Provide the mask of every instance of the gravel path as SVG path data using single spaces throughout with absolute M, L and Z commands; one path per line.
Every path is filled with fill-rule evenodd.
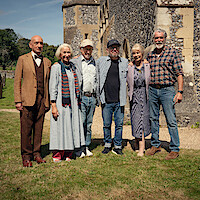
M 180 148 L 189 149 L 200 149 L 200 142 L 199 144 L 200 138 L 200 128 L 196 129 L 192 128 L 194 129 L 189 128 L 185 127 L 187 128 L 179 128 L 180 146 Z M 94 117 L 93 122 L 92 130 L 93 138 L 103 138 L 103 123 L 101 115 L 101 108 L 96 108 Z M 127 139 L 130 140 L 134 139 L 131 132 L 131 126 L 129 125 L 124 125 L 123 130 L 123 139 Z M 169 142 L 170 140 L 170 138 L 169 133 L 167 128 L 160 128 L 160 140 Z M 114 132 L 114 121 L 112 124 L 112 135 Z M 149 136 L 145 138 L 150 140 L 151 136 Z
M 200 137 L 200 128 L 196 129 L 192 128 L 194 129 L 189 128 L 185 127 L 187 128 L 179 128 L 180 146 L 180 148 L 189 149 L 200 149 L 200 143 L 199 145 Z M 99 107 L 97 107 L 95 111 L 92 128 L 92 137 L 95 138 L 103 138 L 103 123 L 101 113 L 101 108 Z M 131 126 L 125 125 L 124 124 L 123 131 L 123 139 L 133 140 L 134 138 L 131 133 Z M 160 128 L 160 140 L 168 142 L 170 141 L 169 133 L 167 128 Z M 0 113 L 1 111 L 12 112 L 20 112 L 15 109 L 0 109 Z M 48 121 L 50 120 L 50 113 L 49 111 L 46 115 L 45 119 Z M 112 135 L 114 132 L 114 121 L 112 124 Z M 150 139 L 150 136 L 149 136 L 145 139 Z

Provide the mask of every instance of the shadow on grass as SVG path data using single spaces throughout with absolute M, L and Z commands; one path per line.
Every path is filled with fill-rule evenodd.
M 123 140 L 123 144 L 124 142 L 123 146 L 127 146 L 128 143 L 130 143 L 131 147 L 135 152 L 136 149 L 137 151 L 139 147 L 137 148 L 135 144 L 135 140 Z M 161 141 L 161 147 L 163 148 L 168 152 L 170 152 L 169 145 L 170 143 L 166 141 Z M 150 139 L 146 139 L 145 142 L 145 148 L 146 150 L 150 148 L 151 148 L 151 141 Z
M 90 150 L 94 150 L 95 149 L 99 146 L 104 146 L 104 143 L 103 138 L 95 139 L 96 138 L 92 139 L 90 146 Z M 138 150 L 137 146 L 135 144 L 135 140 L 133 139 L 134 140 L 123 139 L 122 144 L 122 148 L 124 148 L 130 144 L 131 147 L 133 151 Z M 49 142 L 48 144 L 42 145 L 41 148 L 41 157 L 43 158 L 47 156 L 52 153 L 50 149 L 49 151 Z M 165 141 L 161 141 L 161 147 L 165 149 L 168 152 L 170 152 L 169 146 L 169 142 Z M 146 151 L 147 149 L 151 148 L 151 141 L 150 139 L 146 139 L 145 142 L 145 147 Z M 112 147 L 114 146 L 112 143 Z M 75 159 L 74 156 L 73 158 Z
M 41 148 L 41 157 L 43 158 L 49 155 L 50 153 L 51 155 L 51 151 L 49 149 L 49 142 L 48 144 L 42 145 Z
M 101 139 L 92 139 L 92 141 L 90 147 L 91 150 L 95 149 L 99 146 L 104 146 L 104 143 L 103 138 L 99 138 Z M 135 140 L 133 140 L 123 139 L 122 144 L 122 148 L 126 147 L 129 143 L 130 145 L 133 150 L 134 151 L 138 149 L 135 144 Z M 169 146 L 169 142 L 165 141 L 161 141 L 161 147 L 165 149 L 168 152 L 170 152 Z M 145 148 L 146 150 L 150 148 L 151 148 L 151 140 L 149 139 L 144 140 L 146 141 L 145 144 Z M 112 145 L 113 147 L 113 144 Z

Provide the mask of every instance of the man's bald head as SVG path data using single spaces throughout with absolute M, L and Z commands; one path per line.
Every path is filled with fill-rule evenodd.
M 29 45 L 29 46 L 32 50 L 34 52 L 39 55 L 40 55 L 43 49 L 43 40 L 41 36 L 37 35 L 36 35 L 32 37 L 30 42 Z

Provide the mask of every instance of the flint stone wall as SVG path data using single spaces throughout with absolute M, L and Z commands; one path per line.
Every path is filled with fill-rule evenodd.
M 79 17 L 81 20 L 82 18 L 83 24 L 97 24 L 98 22 L 98 15 L 97 17 L 98 12 L 98 8 L 95 6 L 86 6 L 84 5 L 80 8 L 78 9 L 81 11 L 81 15 Z
M 98 6 L 94 4 L 90 5 L 84 5 L 87 3 L 80 2 L 82 3 L 78 4 L 78 1 L 73 2 L 65 2 L 64 6 L 65 5 L 70 5 L 76 3 L 77 3 L 79 8 L 78 7 L 78 11 L 80 14 L 78 17 L 77 23 L 75 19 L 76 15 L 74 6 L 64 7 L 63 8 L 66 14 L 65 15 L 65 19 L 66 19 L 65 23 L 64 32 L 64 41 L 72 46 L 74 56 L 79 55 L 80 55 L 80 47 L 81 41 L 86 38 L 85 37 L 83 33 L 82 28 L 80 22 L 81 20 L 82 25 L 88 25 L 88 30 L 86 30 L 86 32 L 88 31 L 88 39 L 92 40 L 94 45 L 93 56 L 95 59 L 98 58 L 98 52 L 97 45 L 99 40 L 98 37 L 98 31 L 96 27 L 96 29 L 89 25 L 96 25 L 97 27 L 98 21 Z M 90 1 L 90 3 L 94 3 L 94 1 Z
M 69 7 L 68 6 L 67 11 L 65 14 L 65 21 L 66 19 L 65 24 L 66 27 L 69 26 L 75 25 L 75 18 L 74 20 L 75 15 L 74 8 L 73 7 Z
M 80 31 L 81 30 L 74 28 L 76 29 L 72 28 L 69 28 L 68 31 L 69 31 L 73 29 L 74 29 L 74 31 L 73 38 L 69 38 L 66 40 L 70 43 L 68 44 L 71 44 L 73 51 L 73 56 L 75 56 L 79 54 L 80 54 L 79 48 L 82 40 L 83 40 L 83 36 Z
M 80 55 L 80 45 L 82 40 L 85 39 L 86 35 L 84 34 L 88 34 L 88 39 L 92 40 L 94 44 L 93 57 L 96 58 L 98 57 L 98 52 L 97 45 L 99 40 L 98 35 L 98 14 L 99 0 L 64 0 L 63 6 L 62 9 L 63 9 L 63 13 L 65 13 L 64 20 L 64 41 L 72 46 L 74 56 L 79 55 Z
M 198 0 L 194 0 L 194 35 L 193 52 L 193 64 L 194 80 L 197 96 L 199 104 L 199 111 L 200 109 L 200 1 Z
M 112 28 L 115 35 L 114 37 L 119 40 L 119 41 L 122 45 L 125 38 L 130 42 L 130 46 L 132 47 L 134 43 L 139 43 L 146 47 L 150 45 L 152 40 L 152 33 L 154 32 L 155 20 L 155 15 L 156 1 L 154 0 L 139 0 L 141 1 L 135 0 L 122 0 L 124 1 L 118 0 L 109 0 L 109 18 L 111 19 L 114 14 L 115 18 L 114 25 Z M 107 38 L 109 39 L 107 40 L 111 39 L 113 38 Z
M 184 48 L 184 41 L 181 37 L 177 37 L 177 32 L 184 28 L 183 25 L 183 15 L 178 13 L 176 9 L 186 7 L 192 9 L 194 6 L 194 26 L 193 61 L 193 72 L 190 74 L 185 74 L 184 79 L 184 87 L 183 102 L 176 105 L 177 119 L 179 126 L 189 126 L 200 120 L 199 110 L 200 110 L 200 0 L 142 0 L 114 0 L 107 0 L 109 6 L 108 25 L 103 34 L 101 40 L 101 54 L 105 53 L 106 44 L 109 39 L 117 38 L 122 45 L 125 39 L 130 42 L 130 49 L 134 43 L 139 43 L 146 47 L 150 46 L 152 43 L 152 35 L 156 26 L 156 18 L 158 6 L 168 9 L 168 13 L 170 16 L 170 21 L 167 44 L 175 48 L 182 55 Z M 75 5 L 71 5 L 71 7 L 62 8 L 67 10 L 66 19 L 68 16 L 69 20 L 65 24 L 65 36 L 66 34 L 65 40 L 70 43 L 75 51 L 75 55 L 79 53 L 80 40 L 84 39 L 81 33 L 81 29 L 74 25 L 74 19 L 75 13 L 73 9 Z M 95 11 L 99 5 L 86 5 L 88 1 L 84 4 L 77 4 L 82 5 L 79 9 L 79 14 L 81 11 L 81 18 L 79 15 L 79 20 L 82 19 L 83 25 L 87 25 L 98 24 L 98 12 Z M 99 41 L 98 38 L 98 28 L 96 29 L 92 30 L 89 39 L 93 40 L 95 45 L 93 54 L 96 59 L 98 56 L 98 52 L 97 45 Z M 102 8 L 106 0 L 99 0 L 100 8 Z M 128 109 L 126 109 L 126 120 L 129 120 L 130 115 Z M 165 119 L 161 116 L 161 126 L 165 124 Z M 74 4 L 82 1 L 65 1 Z M 183 55 L 182 58 L 183 63 L 185 62 L 185 58 Z M 121 52 L 122 54 L 122 47 Z

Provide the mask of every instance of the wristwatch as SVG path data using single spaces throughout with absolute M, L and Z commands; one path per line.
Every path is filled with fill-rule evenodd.
M 177 91 L 182 94 L 183 94 L 183 91 Z

